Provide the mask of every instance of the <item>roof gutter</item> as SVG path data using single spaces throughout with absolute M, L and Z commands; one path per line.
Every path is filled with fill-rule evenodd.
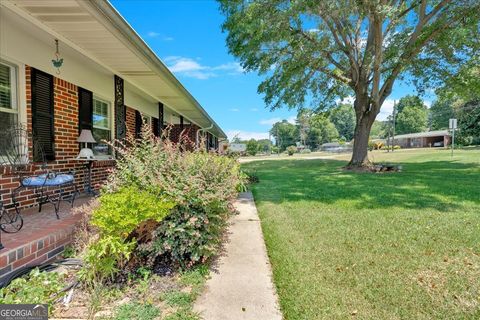
M 210 126 L 210 127 L 201 128 L 196 131 L 196 141 L 195 145 L 198 149 L 199 145 L 199 137 L 200 131 L 204 131 L 209 130 L 213 128 L 213 122 Z
M 114 7 L 110 3 L 108 0 L 90 0 L 86 1 L 77 1 L 92 14 L 98 17 L 106 20 L 110 23 L 104 26 L 113 31 L 119 32 L 123 36 L 120 40 L 130 47 L 134 48 L 137 54 L 151 69 L 164 76 L 182 93 L 188 98 L 201 113 L 211 124 L 211 129 L 214 127 L 219 136 L 226 137 L 226 135 L 223 131 L 203 108 L 199 103 L 181 83 L 158 57 Z M 101 13 L 102 17 L 97 16 Z

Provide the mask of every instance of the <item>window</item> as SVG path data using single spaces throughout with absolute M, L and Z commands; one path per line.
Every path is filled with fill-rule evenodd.
M 111 149 L 103 140 L 110 141 L 111 139 L 111 120 L 110 103 L 100 99 L 94 97 L 93 106 L 93 128 L 92 132 L 94 139 L 98 142 L 93 145 L 93 151 L 96 156 L 108 156 L 112 154 Z
M 16 76 L 16 68 L 10 65 L 8 65 L 2 62 L 0 65 L 0 128 L 6 128 L 14 126 L 18 120 L 18 115 L 17 96 L 16 91 L 17 87 Z
M 144 124 L 147 124 L 151 126 L 152 124 L 152 117 L 144 113 L 142 113 L 143 121 Z

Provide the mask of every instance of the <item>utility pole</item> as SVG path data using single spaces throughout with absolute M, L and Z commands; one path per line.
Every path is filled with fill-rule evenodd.
M 392 153 L 394 150 L 394 143 L 395 131 L 396 115 L 396 102 L 394 99 L 393 110 L 393 124 L 392 129 L 393 127 L 392 138 Z
M 453 118 L 451 119 L 449 119 L 449 128 L 452 132 L 452 136 L 451 151 L 451 157 L 453 157 L 454 148 L 455 138 L 455 131 L 457 128 L 457 119 Z

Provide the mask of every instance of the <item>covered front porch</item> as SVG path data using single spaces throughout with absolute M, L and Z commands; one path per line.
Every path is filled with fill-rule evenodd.
M 70 203 L 62 201 L 60 205 L 59 215 L 60 219 L 56 218 L 55 211 L 53 205 L 49 204 L 44 205 L 41 212 L 38 212 L 38 207 L 33 207 L 21 210 L 21 214 L 24 221 L 23 226 L 17 233 L 6 233 L 1 230 L 1 242 L 4 248 L 0 250 L 0 279 L 23 266 L 40 264 L 54 259 L 73 241 L 73 232 L 82 219 L 82 214 L 75 212 L 75 208 L 88 203 L 92 198 L 88 196 L 82 195 L 75 200 L 73 209 Z

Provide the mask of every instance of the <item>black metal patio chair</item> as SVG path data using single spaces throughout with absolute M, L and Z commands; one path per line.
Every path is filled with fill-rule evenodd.
M 16 233 L 22 228 L 23 224 L 23 220 L 21 216 L 15 211 L 8 211 L 4 206 L 2 201 L 0 199 L 0 230 L 6 233 Z M 2 246 L 0 241 L 0 250 Z
M 70 202 L 73 208 L 74 201 L 78 192 L 75 182 L 75 173 L 71 170 L 65 173 L 52 171 L 48 169 L 44 150 L 42 144 L 26 130 L 21 126 L 15 127 L 0 131 L 0 165 L 8 166 L 9 173 L 14 176 L 18 177 L 20 185 L 12 191 L 11 197 L 16 216 L 11 219 L 12 222 L 21 221 L 20 206 L 17 197 L 20 192 L 25 189 L 33 189 L 39 205 L 39 212 L 41 212 L 43 204 L 49 203 L 53 204 L 57 219 L 59 219 L 59 213 L 60 203 L 62 200 Z M 41 170 L 41 174 L 32 175 L 32 160 L 34 156 Z M 68 196 L 66 196 L 65 188 L 73 187 L 73 192 Z M 29 153 L 29 144 L 34 154 Z

